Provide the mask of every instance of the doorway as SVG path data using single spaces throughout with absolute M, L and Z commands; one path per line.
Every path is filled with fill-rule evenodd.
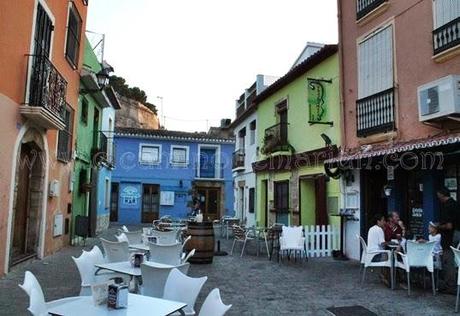
M 245 221 L 245 207 L 244 209 L 245 191 L 244 186 L 240 187 L 239 186 L 238 202 L 240 218 L 242 223 L 246 222 Z
M 278 182 L 274 182 L 274 203 L 276 214 L 276 223 L 283 224 L 287 226 L 289 225 L 289 181 L 280 181 Z
M 269 227 L 269 216 L 268 189 L 268 180 L 262 180 L 262 188 L 261 195 L 262 209 L 264 213 L 264 225 L 265 227 Z
M 197 191 L 200 203 L 200 209 L 203 214 L 203 218 L 206 220 L 215 220 L 220 218 L 221 211 L 220 210 L 220 204 L 221 188 L 197 188 Z
M 363 202 L 362 208 L 364 213 L 364 219 L 362 229 L 362 236 L 366 236 L 369 228 L 375 224 L 371 222 L 376 214 L 387 215 L 388 205 L 388 201 L 384 193 L 384 187 L 387 183 L 387 178 L 386 169 L 382 168 L 378 169 L 373 167 L 373 170 L 366 170 L 362 171 L 362 179 L 361 183 Z
M 118 222 L 118 211 L 119 203 L 118 205 L 119 195 L 119 183 L 112 183 L 111 188 L 110 208 L 110 222 Z
M 156 184 L 143 184 L 142 208 L 142 214 L 141 219 L 142 223 L 151 223 L 159 218 L 160 204 L 160 186 Z
M 37 256 L 40 237 L 40 224 L 42 216 L 42 206 L 44 186 L 44 168 L 42 159 L 43 151 L 33 142 L 26 142 L 21 145 L 16 169 L 15 188 L 15 195 L 12 224 L 12 238 L 10 255 L 11 257 L 10 264 L 11 266 L 33 257 Z

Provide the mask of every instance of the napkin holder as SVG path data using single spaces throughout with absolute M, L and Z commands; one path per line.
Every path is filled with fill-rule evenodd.
M 112 284 L 108 286 L 108 295 L 107 306 L 110 308 L 117 309 L 126 308 L 128 305 L 128 286 L 124 285 Z

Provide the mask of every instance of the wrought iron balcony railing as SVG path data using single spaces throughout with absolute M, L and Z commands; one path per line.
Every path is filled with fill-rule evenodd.
M 391 131 L 395 129 L 395 106 L 394 87 L 359 100 L 357 100 L 357 137 L 365 137 L 373 134 Z
M 389 0 L 357 0 L 356 3 L 356 8 L 357 20 L 359 20 L 377 8 L 384 3 L 388 1 Z
M 433 41 L 434 55 L 436 55 L 455 46 L 460 45 L 460 16 L 454 20 L 440 27 L 433 31 Z
M 114 164 L 114 147 L 113 140 L 107 136 L 104 132 L 98 131 L 95 137 L 95 142 L 96 140 L 95 146 L 92 150 L 93 162 L 98 163 L 103 162 L 109 164 Z
M 288 123 L 279 123 L 275 125 L 270 127 L 265 130 L 264 141 L 263 152 L 267 153 L 271 153 L 289 147 L 288 138 Z
M 64 123 L 65 119 L 67 82 L 47 57 L 42 55 L 28 55 L 29 74 L 27 78 L 29 79 L 28 85 L 29 89 L 26 95 L 25 104 L 29 106 L 40 107 L 48 111 L 52 115 Z
M 239 149 L 233 153 L 232 162 L 232 167 L 233 169 L 237 168 L 244 167 L 245 163 L 245 154 L 244 149 Z

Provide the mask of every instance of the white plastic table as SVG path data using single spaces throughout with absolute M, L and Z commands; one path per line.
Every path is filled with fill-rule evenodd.
M 75 300 L 70 301 L 51 308 L 47 311 L 50 315 L 61 316 L 82 316 L 136 316 L 163 316 L 178 312 L 185 315 L 182 310 L 187 304 L 180 302 L 171 301 L 157 298 L 128 293 L 128 307 L 121 309 L 108 309 L 106 304 L 95 306 L 92 296 L 82 296 Z
M 107 270 L 122 274 L 129 275 L 134 282 L 134 289 L 137 293 L 138 289 L 138 279 L 141 275 L 141 269 L 133 266 L 130 261 L 125 261 L 121 262 L 107 263 L 94 265 L 98 268 L 95 274 L 97 274 L 101 270 Z M 173 266 L 165 264 L 149 261 L 144 261 L 145 264 L 150 265 L 155 267 L 166 268 L 172 268 Z
M 131 244 L 130 243 L 129 248 L 136 250 L 149 251 L 149 246 L 143 243 L 138 243 L 140 244 Z

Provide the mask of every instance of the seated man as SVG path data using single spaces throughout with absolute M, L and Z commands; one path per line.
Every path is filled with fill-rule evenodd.
M 403 238 L 405 235 L 405 228 L 403 223 L 400 219 L 399 214 L 396 212 L 391 212 L 387 223 L 385 227 L 385 239 L 387 242 L 393 240 L 391 239 L 396 239 L 401 242 Z
M 385 217 L 381 214 L 374 216 L 373 221 L 374 225 L 369 229 L 368 233 L 367 244 L 368 248 L 368 252 L 372 252 L 376 251 L 383 250 L 386 244 L 384 232 L 385 223 Z M 387 254 L 379 254 L 373 258 L 372 262 L 379 262 L 377 261 L 387 260 Z

